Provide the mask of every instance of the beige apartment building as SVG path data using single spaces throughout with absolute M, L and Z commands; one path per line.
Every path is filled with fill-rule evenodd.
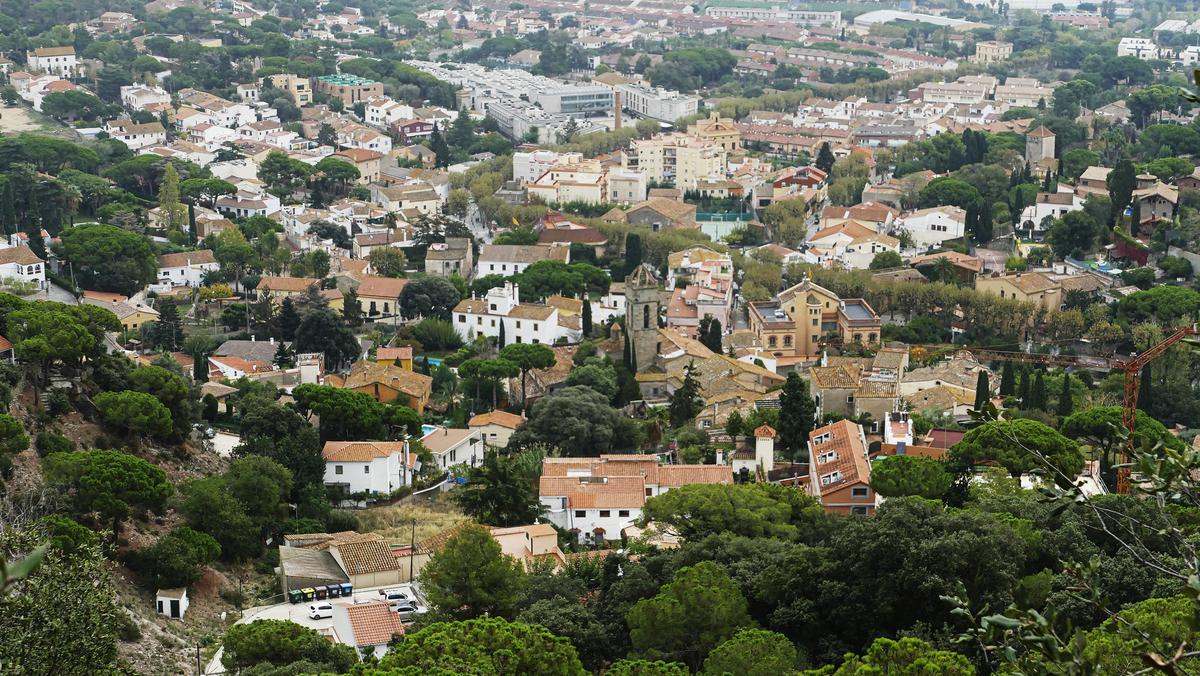
M 721 179 L 725 178 L 726 150 L 719 143 L 681 134 L 669 134 L 650 139 L 633 141 L 628 151 L 622 153 L 622 168 L 642 172 L 648 181 L 672 185 L 683 191 L 694 190 L 702 179 Z

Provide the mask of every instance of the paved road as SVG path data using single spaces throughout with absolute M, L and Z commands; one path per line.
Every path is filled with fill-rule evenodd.
M 48 300 L 68 304 L 78 304 L 78 299 L 69 291 L 49 282 L 47 290 L 38 292 L 31 297 L 36 300 Z

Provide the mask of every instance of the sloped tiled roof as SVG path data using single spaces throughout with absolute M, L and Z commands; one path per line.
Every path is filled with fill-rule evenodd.
M 379 600 L 372 600 L 364 603 L 340 604 L 345 607 L 353 635 L 354 646 L 374 646 L 388 644 L 395 635 L 404 635 L 404 628 L 398 613 L 394 612 L 386 602 Z
M 340 542 L 332 546 L 348 574 L 353 576 L 395 570 L 399 570 L 399 563 L 386 544 L 379 540 L 369 540 L 356 542 Z
M 474 428 L 489 425 L 496 425 L 514 430 L 526 421 L 522 416 L 499 410 L 494 410 L 489 412 L 476 415 L 469 420 L 468 427 Z

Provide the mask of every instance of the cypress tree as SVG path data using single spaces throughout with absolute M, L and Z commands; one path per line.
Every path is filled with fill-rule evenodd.
M 193 369 L 193 379 L 198 383 L 203 383 L 208 381 L 208 374 L 209 370 L 208 361 L 208 353 L 198 352 L 192 356 L 194 360 Z
M 503 320 L 501 320 L 497 340 L 497 348 L 502 349 L 506 344 L 506 335 L 505 324 Z
M 636 345 L 630 340 L 629 347 L 630 366 L 629 368 L 630 372 L 636 376 L 638 370 L 637 365 Z
M 1022 372 L 1020 380 L 1019 396 L 1021 404 L 1021 407 L 1026 409 L 1030 408 L 1030 401 L 1031 391 L 1028 371 L 1026 370 Z
M 1064 418 L 1070 415 L 1073 411 L 1073 404 L 1071 390 L 1071 378 L 1069 373 L 1064 370 L 1062 388 L 1060 393 L 1056 412 L 1060 418 Z
M 978 375 L 974 405 L 974 410 L 978 411 L 982 411 L 990 399 L 990 385 L 988 372 L 981 370 Z
M 581 314 L 582 332 L 585 338 L 591 335 L 593 327 L 592 320 L 592 313 L 589 294 L 583 293 L 583 302 Z
M 779 439 L 781 449 L 792 461 L 805 461 L 808 438 L 815 423 L 816 405 L 810 394 L 809 384 L 796 371 L 790 371 L 780 396 Z
M 626 272 L 632 272 L 644 261 L 644 252 L 641 237 L 638 233 L 629 233 L 626 237 L 625 247 L 626 261 Z
M 13 234 L 17 231 L 17 217 L 14 193 L 11 181 L 5 181 L 3 191 L 0 195 L 0 225 L 3 229 L 3 233 L 6 237 Z
M 1036 375 L 1033 385 L 1031 397 L 1032 399 L 1029 408 L 1032 408 L 1045 411 L 1047 408 L 1047 395 L 1043 372 L 1039 370 Z
M 1012 396 L 1015 392 L 1015 381 L 1014 366 L 1012 362 L 1005 362 L 1002 373 L 1002 378 L 999 392 L 1001 396 Z
M 160 307 L 157 334 L 156 339 L 160 347 L 173 351 L 182 344 L 183 340 L 182 322 L 175 303 L 171 301 L 165 301 Z
M 278 318 L 278 323 L 282 339 L 286 341 L 290 341 L 295 339 L 295 333 L 301 321 L 301 318 L 298 313 L 291 298 L 286 298 L 282 301 Z
M 623 331 L 624 342 L 623 351 L 623 362 L 626 368 L 633 373 L 631 355 L 631 342 L 628 331 Z

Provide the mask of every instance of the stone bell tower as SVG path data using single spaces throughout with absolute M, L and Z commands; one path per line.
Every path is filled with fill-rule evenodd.
M 641 264 L 626 279 L 625 285 L 626 299 L 626 329 L 630 340 L 635 349 L 636 371 L 642 371 L 652 366 L 658 351 L 658 323 L 660 308 L 659 280 L 654 272 L 649 266 Z

